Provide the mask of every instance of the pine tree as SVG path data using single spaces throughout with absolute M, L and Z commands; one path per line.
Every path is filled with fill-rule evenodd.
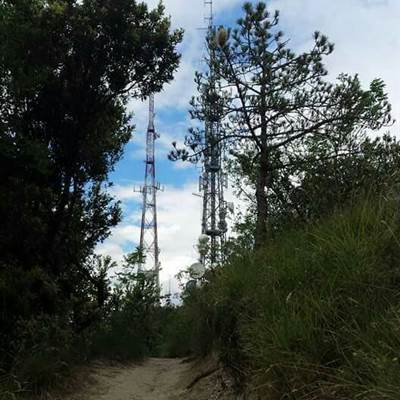
M 256 202 L 256 226 L 255 243 L 258 247 L 266 240 L 269 215 L 269 205 L 268 198 L 276 163 L 290 164 L 291 155 L 302 151 L 305 141 L 312 137 L 324 138 L 340 135 L 361 133 L 369 129 L 376 130 L 390 122 L 390 108 L 382 81 L 378 79 L 371 82 L 368 90 L 363 90 L 359 77 L 341 74 L 334 83 L 325 79 L 328 73 L 323 64 L 324 57 L 332 53 L 335 47 L 325 36 L 318 32 L 313 35 L 314 45 L 309 51 L 297 54 L 288 47 L 289 42 L 278 28 L 279 13 L 270 14 L 264 1 L 254 6 L 250 3 L 244 4 L 244 16 L 239 19 L 235 30 L 220 28 L 210 46 L 215 49 L 216 57 L 215 67 L 221 87 L 218 104 L 223 104 L 223 133 L 220 140 L 225 142 L 233 158 L 239 165 L 241 170 L 250 175 L 250 182 L 254 183 Z M 196 160 L 204 150 L 201 146 L 201 135 L 198 130 L 192 130 L 186 139 L 187 149 L 174 149 L 171 157 Z M 209 79 L 208 74 L 197 73 L 200 96 L 193 101 L 192 115 L 202 121 L 207 104 L 203 94 Z M 208 106 L 214 106 L 213 100 L 209 99 Z

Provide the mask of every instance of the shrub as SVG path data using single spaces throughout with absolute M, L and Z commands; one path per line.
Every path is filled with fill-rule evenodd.
M 159 291 L 153 278 L 150 279 L 141 273 L 137 274 L 131 272 L 121 275 L 119 287 L 115 288 L 112 309 L 109 314 L 99 325 L 94 334 L 91 349 L 91 353 L 92 357 L 98 357 L 123 361 L 130 360 L 141 359 L 152 354 L 158 343 L 159 325 L 160 303 Z
M 17 334 L 12 344 L 11 365 L 4 377 L 7 382 L 2 386 L 11 388 L 10 393 L 14 390 L 22 392 L 38 393 L 43 390 L 47 390 L 51 387 L 57 385 L 65 377 L 69 370 L 69 366 L 75 362 L 78 358 L 78 353 L 74 350 L 77 344 L 72 330 L 70 326 L 66 321 L 59 318 L 47 316 L 41 316 L 28 320 L 20 320 L 17 325 Z

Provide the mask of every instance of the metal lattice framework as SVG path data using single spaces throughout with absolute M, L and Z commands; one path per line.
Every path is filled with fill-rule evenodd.
M 226 219 L 227 215 L 227 203 L 224 199 L 224 190 L 227 186 L 227 177 L 223 171 L 223 159 L 224 151 L 222 143 L 220 139 L 221 131 L 221 124 L 219 108 L 218 80 L 215 71 L 215 50 L 209 45 L 209 79 L 204 93 L 202 93 L 203 99 L 205 119 L 204 146 L 204 159 L 202 172 L 199 188 L 203 195 L 202 228 L 202 235 L 207 235 L 209 238 L 209 244 L 207 254 L 203 254 L 201 262 L 206 265 L 211 265 L 221 262 L 221 250 L 226 239 L 227 225 Z M 207 19 L 208 23 L 208 43 L 210 43 L 216 32 L 213 21 L 213 0 L 206 0 L 205 5 L 210 7 L 210 15 Z
M 140 242 L 139 248 L 142 254 L 145 258 L 145 264 L 154 273 L 157 285 L 160 286 L 159 275 L 160 267 L 159 254 L 157 218 L 157 193 L 160 189 L 160 184 L 156 182 L 155 153 L 155 141 L 158 137 L 155 128 L 154 121 L 155 117 L 154 106 L 154 94 L 149 97 L 149 121 L 146 139 L 145 181 L 144 185 L 140 190 L 143 196 Z M 139 271 L 144 272 L 145 265 L 140 263 Z

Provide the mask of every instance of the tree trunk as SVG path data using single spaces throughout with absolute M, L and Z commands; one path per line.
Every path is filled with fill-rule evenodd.
M 259 169 L 257 178 L 256 189 L 257 217 L 256 221 L 255 244 L 255 248 L 258 249 L 263 245 L 267 238 L 267 226 L 268 210 L 266 190 L 267 185 L 268 173 L 268 154 L 267 149 L 265 146 L 261 151 Z
M 266 85 L 267 79 L 265 66 L 264 66 L 260 92 L 260 105 L 259 112 L 261 124 L 260 131 L 260 141 L 261 139 L 259 168 L 257 176 L 256 189 L 257 216 L 255 238 L 255 248 L 258 249 L 264 244 L 267 238 L 267 221 L 268 215 L 267 196 L 266 191 L 268 175 L 268 159 L 269 155 L 268 146 L 268 134 L 266 117 L 267 103 L 266 95 L 267 91 Z

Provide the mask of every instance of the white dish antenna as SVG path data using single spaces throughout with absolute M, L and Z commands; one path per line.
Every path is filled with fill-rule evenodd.
M 209 236 L 205 235 L 206 234 L 201 234 L 199 238 L 199 241 L 204 242 L 208 242 L 209 240 Z
M 201 263 L 193 263 L 189 268 L 189 274 L 192 279 L 200 279 L 204 276 L 205 272 L 205 266 Z
M 188 291 L 195 289 L 197 285 L 197 282 L 195 280 L 191 280 L 186 283 L 186 290 L 190 290 Z

